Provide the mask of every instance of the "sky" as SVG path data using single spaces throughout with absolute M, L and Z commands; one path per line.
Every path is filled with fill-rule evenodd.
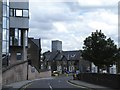
M 86 37 L 90 36 L 92 32 L 94 32 L 97 30 L 102 30 L 102 32 L 108 37 L 106 38 L 111 37 L 112 41 L 113 39 L 116 45 L 118 44 L 118 1 L 120 0 L 30 0 L 29 9 L 30 7 L 30 22 L 29 37 L 33 37 L 37 39 L 37 38 L 41 38 L 42 49 L 42 53 L 43 52 L 50 50 L 51 52 L 51 41 L 54 40 L 58 40 L 62 41 L 62 47 L 64 51 L 70 50 L 78 50 L 82 49 L 83 45 L 83 41 L 84 41 Z

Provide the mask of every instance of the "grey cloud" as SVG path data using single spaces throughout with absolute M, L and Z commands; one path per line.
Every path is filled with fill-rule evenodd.
M 31 20 L 30 23 L 30 28 L 38 28 L 40 30 L 49 30 L 53 29 L 53 24 L 50 22 L 40 22 L 39 20 L 37 21 L 38 20 L 34 21 Z

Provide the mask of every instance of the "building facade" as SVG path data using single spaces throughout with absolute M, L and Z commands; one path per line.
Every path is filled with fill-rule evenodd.
M 50 69 L 52 72 L 55 71 L 59 71 L 60 73 L 61 74 L 67 72 L 65 71 L 69 72 L 73 73 L 71 72 L 76 72 L 78 70 L 81 72 L 88 72 L 88 68 L 90 67 L 90 62 L 83 60 L 81 56 L 81 51 L 77 50 L 73 51 L 58 51 L 50 52 L 46 52 L 42 55 L 44 55 L 44 61 L 46 64 L 45 63 L 46 67 L 46 68 Z
M 2 73 L 3 77 L 2 78 L 3 84 L 6 84 L 18 81 L 25 80 L 26 80 L 27 76 L 27 49 L 28 39 L 29 21 L 29 2 L 28 0 L 19 2 L 15 0 L 10 1 L 8 0 L 2 0 L 2 33 L 2 65 L 3 65 L 2 69 Z
M 2 5 L 3 12 L 2 15 L 3 24 L 2 27 L 2 52 L 3 62 L 3 66 L 8 66 L 8 61 L 9 63 L 8 59 L 9 53 L 9 0 L 8 1 L 7 3 L 6 0 L 3 0 Z
M 30 62 L 31 66 L 35 67 L 38 72 L 40 71 L 41 67 L 41 62 L 40 64 L 41 60 L 41 39 L 28 38 L 28 58 Z
M 9 44 L 10 56 L 12 59 L 10 60 L 10 64 L 12 64 L 17 61 L 21 60 L 25 60 L 23 61 L 27 60 L 27 54 L 28 38 L 29 22 L 29 4 L 28 0 L 25 2 L 10 2 L 9 8 L 10 14 L 10 19 L 9 23 L 10 21 L 9 32 Z M 16 58 L 19 57 L 21 58 Z
M 2 0 L 0 0 L 0 88 L 1 90 L 2 82 Z

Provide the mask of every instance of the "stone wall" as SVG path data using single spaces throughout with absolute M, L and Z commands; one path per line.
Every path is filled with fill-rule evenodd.
M 8 84 L 15 82 L 22 81 L 22 80 L 26 80 L 27 74 L 26 70 L 27 72 L 27 66 L 26 68 L 27 64 L 28 63 L 23 63 L 25 64 L 21 64 L 13 67 L 2 73 L 2 83 L 3 85 Z
M 26 80 L 27 80 L 27 61 L 26 63 L 20 64 L 13 67 L 7 70 L 2 73 L 2 84 L 4 85 L 12 83 L 21 81 Z M 45 70 L 39 73 L 38 73 L 36 69 L 35 70 L 34 72 L 31 72 L 32 67 L 29 65 L 28 72 L 28 79 L 31 80 L 41 78 L 51 77 L 51 71 L 45 71 Z
M 117 89 L 119 89 L 120 90 L 120 75 L 118 74 L 112 74 L 98 73 L 81 73 L 77 75 L 77 77 L 79 80 L 91 83 L 103 86 L 112 88 Z

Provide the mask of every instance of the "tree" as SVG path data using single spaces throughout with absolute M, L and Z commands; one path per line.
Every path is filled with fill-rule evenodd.
M 118 48 L 118 51 L 116 59 L 117 59 L 116 66 L 117 64 L 117 73 L 120 73 L 120 48 Z
M 91 36 L 89 36 L 84 40 L 84 44 L 83 48 L 84 50 L 82 51 L 82 55 L 83 59 L 88 60 L 92 62 L 97 66 L 98 66 L 98 71 L 99 73 L 99 68 L 109 67 L 115 63 L 116 61 L 117 46 L 115 45 L 113 40 L 110 39 L 112 38 L 108 38 L 108 40 L 105 35 L 103 35 L 105 34 L 101 32 L 101 29 L 100 31 L 96 30 L 96 32 L 92 32 Z

